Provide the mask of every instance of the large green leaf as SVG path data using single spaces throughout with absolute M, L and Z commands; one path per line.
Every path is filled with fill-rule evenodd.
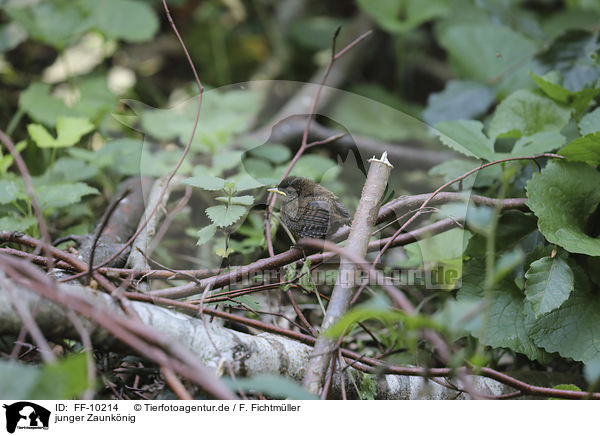
M 557 309 L 540 318 L 531 326 L 530 333 L 535 343 L 550 352 L 556 352 L 565 357 L 585 362 L 594 361 L 600 357 L 600 344 L 598 340 L 598 333 L 600 329 L 600 300 L 590 290 L 588 279 L 581 268 L 575 268 L 574 272 L 575 280 L 575 289 L 570 298 Z
M 489 131 L 490 137 L 519 137 L 547 131 L 560 131 L 570 119 L 570 111 L 568 107 L 558 103 L 536 91 L 523 89 L 513 93 L 500 103 L 490 124 Z
M 481 122 L 473 120 L 458 120 L 456 121 L 447 121 L 441 122 L 435 125 L 436 132 L 444 144 L 457 151 L 468 156 L 489 160 L 493 160 L 494 153 L 493 146 L 493 141 L 482 132 L 483 126 Z
M 77 112 L 74 109 L 67 107 L 63 101 L 50 95 L 50 85 L 38 82 L 33 82 L 26 90 L 21 93 L 19 101 L 19 106 L 32 118 L 50 127 L 55 127 L 58 117 L 62 116 L 69 117 L 76 116 Z
M 9 7 L 5 9 L 8 15 L 25 29 L 30 38 L 49 44 L 60 50 L 72 43 L 89 28 L 85 8 L 74 6 L 72 0 L 56 0 L 54 1 L 47 1 L 38 3 L 28 7 Z M 23 2 L 24 6 L 28 3 Z
M 451 62 L 460 77 L 471 78 L 483 83 L 490 84 L 498 81 L 521 65 L 537 51 L 537 44 L 532 40 L 518 33 L 507 27 L 489 24 L 459 23 L 444 27 L 440 33 L 438 40 L 450 55 Z
M 562 303 L 568 299 L 574 288 L 574 280 L 573 273 L 564 256 L 559 255 L 554 257 L 544 257 L 533 262 L 525 274 L 526 280 L 525 294 L 527 298 L 532 304 L 536 317 L 547 313 L 561 306 Z
M 133 42 L 150 40 L 159 28 L 159 21 L 153 9 L 149 5 L 144 2 L 127 0 L 104 0 L 100 2 L 95 0 L 85 0 L 84 3 L 89 12 L 89 26 L 98 30 L 104 34 L 107 38 L 113 39 L 122 39 Z
M 549 242 L 557 244 L 570 252 L 587 254 L 593 256 L 600 256 L 600 239 L 590 237 L 585 232 L 586 222 L 588 218 L 600 203 L 600 173 L 588 165 L 574 162 L 550 162 L 541 173 L 535 174 L 527 184 L 528 205 L 538 218 L 538 227 Z
M 479 311 L 474 312 L 464 326 L 466 330 L 485 344 L 494 347 L 506 347 L 523 354 L 532 359 L 543 360 L 547 358 L 547 354 L 536 345 L 530 336 L 529 329 L 531 324 L 535 319 L 530 304 L 525 299 L 521 290 L 517 288 L 513 281 L 506 277 L 498 283 L 490 290 L 485 292 L 483 288 L 485 281 L 485 264 L 484 257 L 470 259 L 463 268 L 463 279 L 462 286 L 457 296 L 459 302 L 476 304 L 480 304 Z
M 82 182 L 76 183 L 65 183 L 54 185 L 44 185 L 35 190 L 42 209 L 51 208 L 49 207 L 57 208 L 67 206 L 79 202 L 82 197 L 93 194 L 99 194 L 98 190 Z
M 576 139 L 562 149 L 559 153 L 572 161 L 586 162 L 593 165 L 597 165 L 600 164 L 600 130 L 599 132 L 591 133 Z

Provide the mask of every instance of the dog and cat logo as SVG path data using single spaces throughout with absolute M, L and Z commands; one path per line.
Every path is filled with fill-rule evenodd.
M 14 433 L 16 429 L 48 429 L 51 412 L 43 407 L 31 402 L 22 401 L 8 405 L 4 404 L 6 419 L 6 429 L 10 434 Z

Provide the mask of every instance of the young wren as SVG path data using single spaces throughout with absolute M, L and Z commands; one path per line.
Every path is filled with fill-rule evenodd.
M 322 239 L 329 239 L 340 227 L 351 224 L 351 217 L 349 212 L 333 193 L 316 183 L 306 178 L 291 176 L 281 181 L 277 187 L 267 190 L 282 195 L 282 204 L 280 210 L 282 221 L 296 237 L 302 237 Z

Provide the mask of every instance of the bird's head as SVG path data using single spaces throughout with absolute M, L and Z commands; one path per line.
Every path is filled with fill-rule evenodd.
M 268 189 L 268 191 L 282 196 L 282 200 L 285 202 L 289 202 L 295 200 L 300 195 L 306 195 L 311 188 L 315 183 L 308 179 L 292 176 L 283 179 L 275 188 Z

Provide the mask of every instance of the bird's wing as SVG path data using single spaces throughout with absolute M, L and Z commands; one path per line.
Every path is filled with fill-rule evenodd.
M 334 201 L 335 207 L 339 215 L 343 217 L 346 221 L 350 221 L 351 216 L 349 212 L 341 202 L 337 200 Z
M 301 233 L 306 236 L 316 238 L 323 238 L 327 233 L 329 225 L 330 213 L 330 206 L 328 202 L 323 200 L 317 200 L 308 202 L 307 206 L 300 211 L 302 218 L 302 227 L 299 233 Z

